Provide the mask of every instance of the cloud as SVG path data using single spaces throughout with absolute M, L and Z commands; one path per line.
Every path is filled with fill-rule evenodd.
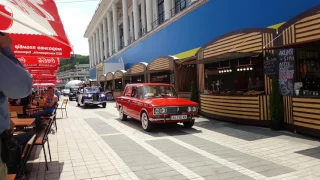
M 87 2 L 85 3 L 75 3 L 57 4 L 59 13 L 61 18 L 64 25 L 65 30 L 70 41 L 74 48 L 74 53 L 84 55 L 89 55 L 88 39 L 87 41 L 87 39 L 83 37 L 85 31 L 92 17 L 94 12 L 97 7 L 98 2 Z

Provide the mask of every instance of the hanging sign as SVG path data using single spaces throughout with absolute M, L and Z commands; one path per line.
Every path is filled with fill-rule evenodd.
M 295 50 L 292 48 L 288 49 L 282 49 L 278 51 L 279 69 L 279 83 L 281 95 L 286 96 L 290 96 L 294 95 L 294 79 L 295 59 Z

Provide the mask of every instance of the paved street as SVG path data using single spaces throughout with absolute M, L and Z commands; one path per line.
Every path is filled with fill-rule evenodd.
M 85 109 L 77 107 L 75 102 L 70 102 L 68 106 L 68 118 L 61 118 L 61 111 L 57 114 L 58 132 L 52 132 L 49 137 L 51 149 L 52 160 L 49 164 L 49 171 L 45 170 L 44 158 L 42 149 L 38 146 L 33 162 L 28 165 L 31 169 L 29 180 L 41 180 L 46 179 L 51 180 L 64 179 L 68 180 L 79 179 L 109 180 L 132 179 L 166 179 L 171 180 L 194 179 L 211 179 L 215 180 L 224 179 L 230 180 L 271 179 L 289 180 L 294 179 L 320 179 L 320 143 L 313 139 L 287 132 L 273 132 L 268 129 L 230 124 L 198 117 L 196 124 L 193 129 L 188 130 L 179 125 L 169 126 L 159 126 L 155 132 L 147 133 L 143 131 L 139 122 L 132 120 L 122 122 L 117 119 L 118 113 L 115 108 L 115 102 L 108 103 L 107 108 L 95 108 Z

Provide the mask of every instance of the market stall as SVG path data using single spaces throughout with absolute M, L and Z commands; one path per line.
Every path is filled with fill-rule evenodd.
M 264 75 L 263 70 L 264 57 L 262 50 L 264 46 L 274 46 L 272 41 L 276 35 L 275 29 L 261 28 L 258 29 L 243 29 L 226 34 L 210 42 L 201 48 L 197 53 L 197 59 L 184 64 L 197 64 L 198 80 L 198 86 L 200 94 L 200 110 L 201 114 L 218 119 L 232 121 L 238 123 L 257 125 L 267 125 L 270 119 L 268 102 L 269 97 L 265 92 L 267 87 L 264 83 L 271 81 Z
M 320 136 L 320 72 L 320 4 L 299 15 L 288 21 L 279 28 L 279 46 L 273 48 L 278 55 L 279 67 L 279 82 L 281 94 L 284 96 L 285 123 L 287 128 L 295 131 L 317 136 Z
M 147 71 L 147 69 L 148 63 L 143 62 L 139 62 L 141 63 L 134 64 L 128 71 L 124 76 L 130 79 L 130 83 L 141 83 L 148 82 Z
M 100 74 L 99 81 L 100 91 L 104 91 L 105 89 L 106 75 L 107 74 L 102 74 L 101 76 Z
M 130 82 L 130 79 L 127 77 L 125 75 L 127 71 L 123 70 L 119 70 L 114 73 L 114 84 L 115 84 L 113 93 L 113 97 L 117 97 L 121 96 L 122 93 L 126 84 Z
M 114 81 L 114 72 L 108 72 L 106 75 L 106 79 L 105 90 L 111 91 L 111 93 L 114 89 L 114 84 L 115 86 Z
M 170 56 L 160 56 L 162 57 L 158 57 L 150 62 L 147 67 L 148 74 L 148 78 L 149 82 L 156 83 L 163 83 L 174 84 L 174 71 L 173 73 L 174 67 L 174 57 Z
M 191 82 L 193 82 L 197 85 L 197 65 L 193 64 L 188 64 L 188 62 L 192 62 L 196 60 L 196 56 L 195 55 L 199 48 L 195 48 L 190 50 L 174 55 L 175 59 L 174 67 L 174 71 L 175 87 L 178 93 L 181 98 L 189 99 L 190 97 L 191 86 Z

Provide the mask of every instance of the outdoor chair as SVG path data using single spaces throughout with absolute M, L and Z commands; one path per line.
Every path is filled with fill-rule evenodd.
M 53 122 L 54 122 L 55 116 L 54 119 L 50 119 L 49 122 L 49 123 L 46 127 L 44 132 L 42 132 L 39 134 L 35 143 L 35 145 L 41 145 L 43 149 L 45 160 L 46 166 L 47 171 L 48 169 L 47 156 L 45 150 L 45 144 L 47 143 L 49 154 L 50 160 L 51 162 L 51 155 L 49 141 L 48 134 L 50 133 Z
M 60 109 L 62 113 L 62 118 L 64 116 L 63 111 L 64 110 L 66 114 L 67 119 L 68 118 L 67 111 L 66 106 L 67 108 L 68 100 L 69 99 L 63 99 L 63 101 L 60 108 L 59 106 L 57 109 Z
M 49 116 L 40 117 L 45 120 L 46 120 L 50 119 L 48 120 L 53 120 L 54 125 L 55 123 L 56 132 L 57 130 L 56 115 L 57 110 L 59 106 L 59 104 L 57 104 L 53 114 L 52 114 Z
M 21 155 L 21 163 L 16 172 L 15 173 L 17 174 L 8 174 L 7 179 L 8 180 L 15 180 L 19 179 L 24 180 L 25 178 L 25 167 L 27 162 L 29 158 L 33 148 L 36 141 L 37 137 L 35 134 L 28 142 L 25 147 Z

